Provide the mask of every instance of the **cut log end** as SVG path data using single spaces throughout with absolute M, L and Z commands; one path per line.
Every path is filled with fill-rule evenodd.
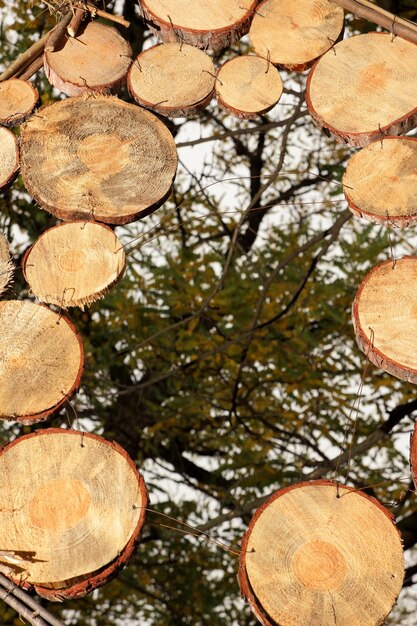
M 0 127 L 0 189 L 4 189 L 12 183 L 19 170 L 20 160 L 18 142 L 16 136 L 11 131 L 4 127 Z
M 37 89 L 29 82 L 25 80 L 15 78 L 0 82 L 0 125 L 8 127 L 11 127 L 19 124 L 29 117 L 39 102 L 39 94 Z

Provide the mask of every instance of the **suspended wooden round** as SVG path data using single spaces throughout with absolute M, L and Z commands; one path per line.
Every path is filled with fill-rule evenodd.
M 14 267 L 10 257 L 9 248 L 8 243 L 4 235 L 0 233 L 0 295 L 3 294 L 7 287 L 11 281 L 13 276 Z
M 200 48 L 216 50 L 230 46 L 248 32 L 249 28 L 258 0 L 205 0 L 201 2 L 193 3 L 188 0 L 138 0 L 142 13 L 149 27 L 165 42 L 181 42 L 190 44 Z
M 371 144 L 351 157 L 348 163 L 343 179 L 343 190 L 351 210 L 354 214 L 376 223 L 381 223 L 389 227 L 405 227 L 417 220 L 417 139 L 409 137 L 387 137 Z
M 306 99 L 310 113 L 318 126 L 328 130 L 333 137 L 354 146 L 364 146 L 386 135 L 401 135 L 417 125 L 417 45 L 386 33 L 368 33 L 349 38 L 339 43 L 322 57 L 310 72 L 307 85 Z
M 4 127 L 0 127 L 0 189 L 7 187 L 14 179 L 19 169 L 19 149 L 17 139 L 15 135 L 11 131 Z
M 10 444 L 0 452 L 1 504 L 0 544 L 11 556 L 7 559 L 10 569 L 8 576 L 17 584 L 34 590 L 40 595 L 53 601 L 82 596 L 109 581 L 128 561 L 140 536 L 148 500 L 146 487 L 133 462 L 119 445 L 92 434 L 62 429 L 46 429 L 21 437 Z
M 39 115 L 33 117 L 21 128 L 21 171 L 26 188 L 39 205 L 61 219 L 68 221 L 79 220 L 94 220 L 112 224 L 125 224 L 148 214 L 160 206 L 169 196 L 177 165 L 177 153 L 172 135 L 163 123 L 151 113 L 111 96 L 95 95 L 90 97 L 81 96 L 57 102 L 41 109 Z
M 361 283 L 353 304 L 353 322 L 358 345 L 372 363 L 378 367 L 402 380 L 417 383 L 417 257 L 405 257 L 396 261 L 386 261 L 373 268 Z
M 45 46 L 44 63 L 45 73 L 50 83 L 59 90 L 67 95 L 73 96 L 90 91 L 107 93 L 117 88 L 124 82 L 131 63 L 132 50 L 129 44 L 116 29 L 95 21 L 91 21 L 82 25 L 76 37 L 65 36 L 60 44 L 52 50 L 48 49 L 48 39 Z
M 268 59 L 273 63 L 289 70 L 303 71 L 309 68 L 315 60 L 329 50 L 341 36 L 344 25 L 344 13 L 343 9 L 329 0 L 265 0 L 257 8 L 248 34 L 255 51 L 258 55 Z
M 215 89 L 217 98 L 220 105 L 229 112 L 237 117 L 250 119 L 267 112 L 276 105 L 282 95 L 283 87 L 279 73 L 273 65 L 264 59 L 253 55 L 237 56 L 223 64 L 219 69 Z
M 43 233 L 25 255 L 22 264 L 24 275 L 32 291 L 40 300 L 66 308 L 74 306 L 83 307 L 104 296 L 121 277 L 125 268 L 125 256 L 123 247 L 118 238 L 110 228 L 101 224 L 86 222 L 73 222 L 54 227 Z
M 129 72 L 128 79 L 128 89 L 133 98 L 141 105 L 156 111 L 161 114 L 173 117 L 190 115 L 205 107 L 211 99 L 214 91 L 215 75 L 215 70 L 213 62 L 209 56 L 202 51 L 188 44 L 169 43 L 154 46 L 141 53 L 134 62 Z
M 39 95 L 38 91 L 34 85 L 26 80 L 18 79 L 8 79 L 0 82 L 0 125 L 7 126 L 14 126 L 19 124 L 27 118 L 33 111 L 39 100 Z
M 404 572 L 402 543 L 391 514 L 374 499 L 359 491 L 327 481 L 314 481 L 295 485 L 277 492 L 255 513 L 242 544 L 239 573 L 239 581 L 243 596 L 249 601 L 254 612 L 264 626 L 371 626 L 380 626 L 391 610 L 402 587 Z
M 28 424 L 43 420 L 63 404 L 78 386 L 83 369 L 84 357 L 81 339 L 69 320 L 53 312 L 44 306 L 27 301 L 1 301 L 0 306 L 0 391 L 0 418 L 19 421 Z

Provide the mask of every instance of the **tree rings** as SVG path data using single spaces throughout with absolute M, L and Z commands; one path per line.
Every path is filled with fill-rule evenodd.
M 95 21 L 92 21 L 82 25 L 76 37 L 65 36 L 59 46 L 52 50 L 48 48 L 48 40 L 45 45 L 44 64 L 45 73 L 50 83 L 59 90 L 69 96 L 73 96 L 90 91 L 107 93 L 120 86 L 125 79 L 130 66 L 132 53 L 130 45 L 119 33 L 116 29 Z
M 344 12 L 342 8 L 329 0 L 272 0 L 264 0 L 257 8 L 249 32 L 249 36 L 255 52 L 278 66 L 291 70 L 302 71 L 309 68 L 315 60 L 329 50 L 341 35 L 344 25 Z
M 19 149 L 17 139 L 15 135 L 11 131 L 4 127 L 0 127 L 0 189 L 7 187 L 14 179 L 19 169 Z
M 123 247 L 115 234 L 110 228 L 100 224 L 89 222 L 75 222 L 56 226 L 44 232 L 25 255 L 22 265 L 25 277 L 35 295 L 44 302 L 58 305 L 64 308 L 87 305 L 104 296 L 121 277 L 125 268 L 125 256 Z
M 148 26 L 165 42 L 171 42 L 176 41 L 190 44 L 200 48 L 216 50 L 230 46 L 248 32 L 249 28 L 258 0 L 206 0 L 202 3 L 191 3 L 187 0 L 139 0 L 140 7 Z
M 359 347 L 373 364 L 396 377 L 413 383 L 417 383 L 417 264 L 417 257 L 405 257 L 396 261 L 388 260 L 373 268 L 363 280 L 355 297 L 352 314 L 356 338 Z
M 215 79 L 215 70 L 213 62 L 206 53 L 192 46 L 175 43 L 155 45 L 141 53 L 134 62 L 129 72 L 128 79 L 128 89 L 133 98 L 141 105 L 154 110 L 163 115 L 178 117 L 190 115 L 203 108 L 208 104 L 213 95 Z
M 233 58 L 222 65 L 218 72 L 215 90 L 219 104 L 232 114 L 238 117 L 250 119 L 268 111 L 276 105 L 282 95 L 283 87 L 279 73 L 273 65 L 264 59 L 253 55 L 246 55 Z
M 19 124 L 27 118 L 33 111 L 39 100 L 39 95 L 38 91 L 30 82 L 20 79 L 11 79 L 0 82 L 0 125 L 7 126 L 14 126 Z
M 349 38 L 339 43 L 319 60 L 311 71 L 308 78 L 306 98 L 310 113 L 318 126 L 326 129 L 337 139 L 359 147 L 365 146 L 375 140 L 388 135 L 401 135 L 417 125 L 417 45 L 398 37 L 393 38 L 389 33 L 368 33 Z
M 0 470 L 2 478 L 0 489 L 2 506 L 0 532 L 0 542 L 3 550 L 11 553 L 9 577 L 17 584 L 36 591 L 40 595 L 52 600 L 79 597 L 104 584 L 116 575 L 118 570 L 126 564 L 140 536 L 148 500 L 146 487 L 133 462 L 119 445 L 92 434 L 62 429 L 46 429 L 19 438 L 0 451 Z
M 150 112 L 111 96 L 95 95 L 90 97 L 83 96 L 60 101 L 41 109 L 39 115 L 33 117 L 21 128 L 21 167 L 23 180 L 28 191 L 41 206 L 59 218 L 67 221 L 80 220 L 94 220 L 112 224 L 125 224 L 148 214 L 160 206 L 169 197 L 177 165 L 177 156 L 175 144 L 171 134 L 164 124 Z
M 394 525 L 392 515 L 374 499 L 359 491 L 327 481 L 313 481 L 298 484 L 274 493 L 265 504 L 257 510 L 243 539 L 239 572 L 239 581 L 243 596 L 249 601 L 254 612 L 264 626 L 350 626 L 354 624 L 364 626 L 379 626 L 390 612 L 401 589 L 404 575 L 403 552 L 400 536 Z
M 381 223 L 389 227 L 405 227 L 417 220 L 417 139 L 409 137 L 386 137 L 370 145 L 352 156 L 349 161 L 343 177 L 343 190 L 351 211 L 356 215 L 377 223 Z
M 43 420 L 65 402 L 79 384 L 83 368 L 84 357 L 81 339 L 70 322 L 44 306 L 27 301 L 1 301 L 0 306 L 0 353 L 2 357 L 0 361 L 0 418 L 19 421 L 23 423 L 32 423 Z

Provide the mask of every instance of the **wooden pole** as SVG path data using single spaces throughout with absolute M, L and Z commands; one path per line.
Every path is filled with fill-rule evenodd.
M 0 597 L 13 608 L 18 611 L 20 615 L 36 626 L 46 624 L 53 626 L 64 626 L 63 622 L 54 616 L 27 593 L 18 587 L 4 575 L 0 573 Z M 13 604 L 8 601 L 11 599 Z M 33 620 L 38 617 L 37 621 Z

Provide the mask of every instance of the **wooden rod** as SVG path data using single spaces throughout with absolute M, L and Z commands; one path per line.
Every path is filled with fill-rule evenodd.
M 4 575 L 0 573 L 0 591 L 3 591 L 3 587 L 7 592 L 9 598 L 11 593 L 14 596 L 29 609 L 32 609 L 31 617 L 38 617 L 51 626 L 64 626 L 63 622 L 51 614 L 48 610 L 43 607 L 33 598 L 29 594 L 18 587 L 9 579 Z M 2 598 L 7 604 L 7 599 L 3 593 Z

